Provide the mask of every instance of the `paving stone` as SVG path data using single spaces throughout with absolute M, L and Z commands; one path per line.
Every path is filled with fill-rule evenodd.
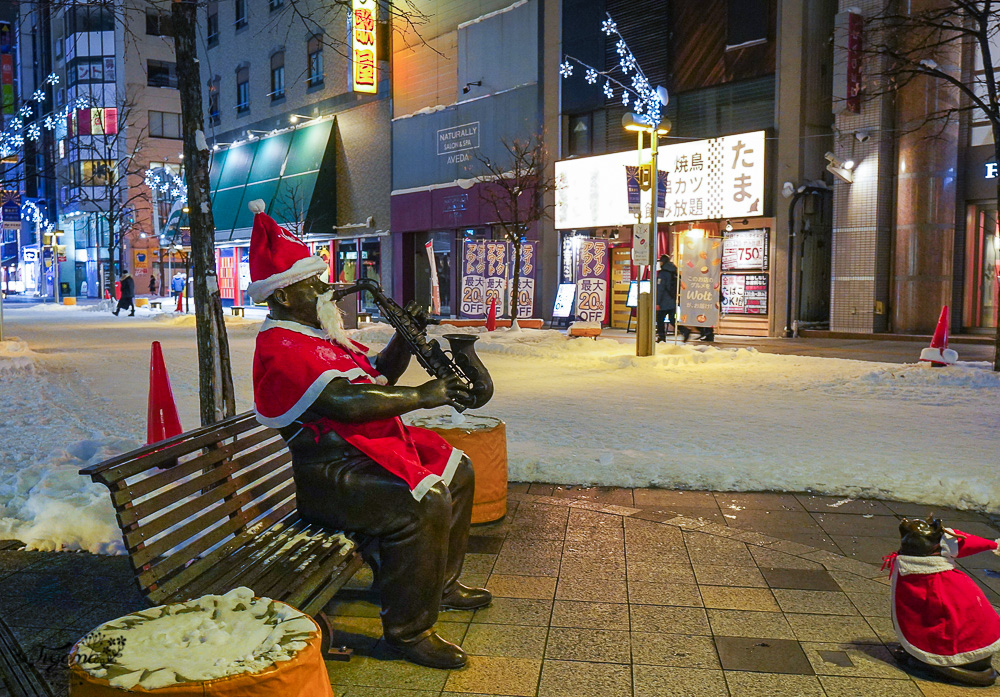
M 828 697 L 923 697 L 920 689 L 911 681 L 847 677 L 839 677 L 820 675 L 819 679 Z
M 805 511 L 794 494 L 767 492 L 734 493 L 726 492 L 716 492 L 715 497 L 720 507 L 724 509 L 728 507 L 736 506 L 738 510 L 742 509 L 749 510 L 759 510 L 779 512 L 786 511 Z
M 848 596 L 851 601 L 863 616 L 868 617 L 891 617 L 891 597 L 889 593 L 872 594 L 868 593 L 849 593 Z
M 564 544 L 562 540 L 532 539 L 509 538 L 502 541 L 502 547 L 499 554 L 504 555 L 526 556 L 539 554 L 545 556 L 562 555 Z
M 703 603 L 698 586 L 693 584 L 663 583 L 657 583 L 628 580 L 628 601 L 635 604 L 666 605 L 696 607 L 702 607 Z
M 890 591 L 888 584 L 882 583 L 880 579 L 870 579 L 847 572 L 834 569 L 829 571 L 830 576 L 835 579 L 840 588 L 850 595 L 853 593 L 862 593 L 877 594 L 882 593 L 888 595 Z
M 848 497 L 844 497 L 798 494 L 794 494 L 795 498 L 799 501 L 803 508 L 809 511 L 824 513 L 853 514 L 859 517 L 866 514 L 877 515 L 892 515 L 893 511 L 883 502 L 869 499 L 852 499 Z
M 592 557 L 582 558 L 564 557 L 557 571 L 559 578 L 576 578 L 603 579 L 621 581 L 626 580 L 626 566 L 624 558 L 618 559 L 614 558 L 598 559 Z
M 628 630 L 630 622 L 628 604 L 583 602 L 556 600 L 552 609 L 551 618 L 551 627 L 567 627 L 601 629 L 619 629 Z
M 706 612 L 701 608 L 693 608 L 668 606 L 634 605 L 630 607 L 631 631 L 707 635 L 711 634 Z
M 561 551 L 564 557 L 571 559 L 601 559 L 605 558 L 625 560 L 626 546 L 622 539 L 601 537 L 602 538 L 593 538 L 585 541 L 571 540 L 564 541 Z
M 796 555 L 780 552 L 767 547 L 750 546 L 749 551 L 758 566 L 765 567 L 795 569 L 824 569 L 823 565 L 818 561 Z M 816 549 L 809 553 L 814 555 Z
M 781 539 L 777 542 L 768 546 L 769 550 L 795 555 L 805 554 L 816 550 L 815 548 L 807 544 L 802 544 L 785 539 Z M 778 537 L 785 537 L 780 535 L 775 535 Z
M 510 555 L 500 554 L 491 570 L 495 574 L 535 576 L 546 576 L 555 577 L 559 576 L 559 572 L 561 560 L 561 554 L 552 556 L 537 555 Z
M 665 521 L 664 524 L 674 526 L 683 529 L 695 530 L 705 525 L 707 521 L 681 516 Z
M 732 566 L 745 566 L 754 567 L 756 564 L 745 543 L 727 538 L 694 533 L 690 533 L 684 537 L 688 555 L 693 563 L 710 564 L 722 559 Z
M 723 671 L 707 669 L 645 665 L 633 665 L 634 697 L 725 697 L 729 696 Z
M 760 637 L 782 639 L 795 639 L 796 637 L 782 613 L 778 612 L 759 612 L 740 610 L 708 609 L 708 616 L 712 632 L 715 636 Z
M 818 532 L 804 532 L 781 529 L 774 531 L 774 537 L 779 538 L 779 542 L 766 546 L 770 549 L 778 549 L 782 541 L 792 545 L 799 545 L 789 550 L 783 550 L 796 555 L 802 555 L 817 551 L 825 551 L 840 555 L 841 551 L 830 535 L 822 529 Z M 801 547 L 808 547 L 803 551 Z
M 448 672 L 420 666 L 405 661 L 387 651 L 377 656 L 359 656 L 347 661 L 327 661 L 326 664 L 332 685 L 354 685 L 381 688 L 439 691 L 444 688 L 445 683 L 449 676 Z
M 395 689 L 383 687 L 353 686 L 341 686 L 337 685 L 333 687 L 335 697 L 437 697 L 438 691 L 415 690 Z
M 560 578 L 555 598 L 561 600 L 572 600 L 598 602 L 623 603 L 628 602 L 628 596 L 626 582 L 616 580 L 585 578 Z
M 472 624 L 514 624 L 532 626 L 548 626 L 550 617 L 552 613 L 552 600 L 494 597 L 492 603 L 487 607 L 475 611 L 472 620 Z
M 632 679 L 630 666 L 607 663 L 546 660 L 542 669 L 541 681 L 538 686 L 538 697 L 606 697 L 632 694 Z
M 531 483 L 529 484 L 528 493 L 530 494 L 544 496 L 552 496 L 556 486 L 551 484 Z
M 758 510 L 754 509 L 744 510 L 738 509 L 734 510 L 723 507 L 722 511 L 730 526 L 742 529 L 768 534 L 772 534 L 780 530 L 799 532 L 809 531 L 821 533 L 822 529 L 809 513 L 801 509 L 795 510 Z
M 733 671 L 725 671 L 725 676 L 729 689 L 731 697 L 824 697 L 824 693 L 817 676 L 770 674 L 753 672 Z
M 693 566 L 698 585 L 736 586 L 741 587 L 767 587 L 767 583 L 759 570 L 752 567 L 732 567 L 728 565 L 700 564 Z
M 924 697 L 997 697 L 1000 693 L 1000 686 L 996 685 L 986 688 L 974 688 L 941 682 L 914 678 L 913 680 Z
M 730 535 L 731 539 L 741 541 L 749 545 L 762 546 L 767 547 L 780 541 L 779 539 L 770 535 L 755 531 L 749 530 L 741 530 Z
M 769 587 L 779 589 L 820 590 L 841 592 L 841 588 L 835 580 L 826 569 L 787 569 L 768 567 L 760 567 L 760 571 L 763 575 Z
M 716 586 L 704 586 L 700 588 L 703 601 L 706 608 L 760 611 L 778 611 L 779 607 L 771 591 L 766 588 L 747 588 Z
M 671 505 L 671 506 L 655 510 L 670 514 L 663 522 L 681 517 L 685 519 L 703 522 L 710 524 L 724 526 L 726 520 L 722 512 L 717 506 L 704 507 L 700 506 L 687 506 Z
M 791 627 L 796 638 L 801 641 L 826 642 L 882 643 L 871 626 L 861 616 L 842 616 L 786 613 L 785 618 Z
M 901 669 L 884 646 L 868 644 L 800 642 L 802 647 L 816 674 L 849 677 L 879 678 L 903 680 L 909 680 L 909 675 Z
M 508 482 L 508 497 L 512 494 L 527 494 L 532 483 L 525 482 Z
M 825 615 L 855 615 L 859 612 L 850 601 L 846 594 L 841 591 L 826 591 L 783 589 L 773 589 L 774 596 L 783 611 L 787 613 L 809 613 Z
M 468 663 L 464 669 L 448 673 L 444 671 L 436 671 L 447 676 L 446 690 L 452 692 L 486 693 L 528 697 L 534 697 L 536 693 L 542 661 L 534 659 L 491 656 L 470 656 Z
M 721 665 L 725 670 L 752 671 L 767 673 L 783 673 L 805 675 L 813 675 L 814 671 L 798 641 L 756 637 L 718 637 L 714 638 Z
M 865 618 L 872 630 L 879 639 L 884 642 L 897 642 L 898 638 L 891 617 L 879 617 L 869 617 Z
M 624 546 L 624 530 L 615 528 L 591 528 L 575 527 L 566 530 L 562 536 L 554 539 L 564 540 L 567 542 L 582 542 L 584 543 L 597 541 L 609 543 L 615 541 Z
M 631 639 L 633 663 L 696 668 L 721 669 L 715 645 L 711 637 L 706 636 L 643 632 L 633 632 Z
M 898 538 L 899 519 L 893 514 L 877 515 L 867 518 L 855 514 L 835 513 L 824 513 L 813 513 L 816 522 L 830 535 L 846 535 L 879 536 L 890 537 L 894 535 Z
M 464 572 L 482 574 L 490 574 L 497 561 L 497 556 L 493 554 L 477 553 L 466 553 L 462 568 Z
M 496 597 L 528 598 L 543 599 L 553 599 L 555 592 L 557 579 L 549 577 L 522 576 L 493 574 L 489 578 L 486 587 Z
M 539 627 L 498 624 L 475 624 L 469 627 L 462 644 L 463 648 L 471 655 L 494 656 L 541 659 L 546 652 L 546 638 L 549 631 L 547 627 Z
M 673 511 L 662 512 L 657 510 L 644 510 L 630 516 L 635 519 L 645 520 L 655 522 L 664 522 L 677 517 L 677 513 Z
M 898 534 L 891 537 L 884 537 L 852 535 L 838 535 L 834 534 L 830 537 L 838 546 L 844 556 L 863 562 L 881 565 L 884 557 L 897 549 L 899 544 Z
M 589 629 L 552 627 L 549 631 L 548 641 L 545 647 L 545 660 L 564 660 L 628 664 L 631 659 L 630 635 L 628 631 L 605 629 Z
M 632 490 L 627 488 L 607 487 L 556 487 L 553 494 L 556 497 L 562 497 L 585 500 L 607 504 L 631 507 L 634 503 Z
M 629 580 L 656 582 L 696 583 L 695 575 L 692 566 L 687 560 L 681 561 L 662 561 L 635 559 L 630 557 L 627 561 L 627 572 Z
M 638 507 L 649 506 L 657 506 L 666 507 L 670 505 L 716 508 L 718 504 L 713 492 L 654 489 L 633 489 L 633 495 L 634 505 Z

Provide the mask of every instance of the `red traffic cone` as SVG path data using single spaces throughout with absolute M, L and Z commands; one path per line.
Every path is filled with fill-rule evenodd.
M 949 310 L 948 306 L 943 306 L 930 346 L 921 351 L 920 360 L 928 362 L 937 367 L 951 365 L 957 362 L 958 358 L 957 352 L 948 348 L 948 338 Z
M 182 430 L 168 375 L 163 359 L 160 342 L 152 341 L 147 418 L 147 445 L 181 434 Z
M 491 299 L 490 307 L 485 322 L 485 328 L 489 331 L 494 331 L 496 328 L 496 299 L 495 297 Z
M 182 312 L 182 306 L 183 294 L 179 294 L 177 298 L 177 303 L 176 307 L 175 312 L 178 313 Z
M 110 293 L 106 288 L 104 294 L 104 299 L 109 300 L 110 298 Z

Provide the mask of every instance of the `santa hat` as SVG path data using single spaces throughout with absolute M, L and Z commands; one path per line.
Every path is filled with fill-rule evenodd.
M 257 198 L 249 203 L 249 209 L 255 214 L 253 223 L 249 254 L 249 261 L 251 281 L 246 291 L 254 303 L 263 302 L 276 290 L 320 274 L 329 269 L 327 262 L 317 256 L 311 255 L 307 246 L 264 212 L 265 202 Z

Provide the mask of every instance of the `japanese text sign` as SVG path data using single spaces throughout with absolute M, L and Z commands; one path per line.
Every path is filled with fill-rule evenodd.
M 606 312 L 608 260 L 608 245 L 607 240 L 582 238 L 579 247 L 577 277 L 577 317 L 580 321 L 591 322 L 603 322 Z
M 723 274 L 722 279 L 722 313 L 727 314 L 767 314 L 768 277 L 766 274 Z
M 723 243 L 722 264 L 722 271 L 745 270 L 766 270 L 768 265 L 767 247 L 768 243 L 768 229 L 743 230 L 726 231 Z
M 485 317 L 486 309 L 485 302 L 486 242 L 482 241 L 464 240 L 462 248 L 462 260 L 460 312 L 463 317 L 481 318 Z
M 375 0 L 352 0 L 351 44 L 352 50 L 352 88 L 354 92 L 377 93 L 377 48 L 376 27 L 377 5 Z
M 682 244 L 682 254 L 680 267 L 680 282 L 678 320 L 679 324 L 691 326 L 709 327 L 718 325 L 720 311 L 721 261 L 722 241 L 717 238 L 704 237 L 700 238 L 684 237 Z

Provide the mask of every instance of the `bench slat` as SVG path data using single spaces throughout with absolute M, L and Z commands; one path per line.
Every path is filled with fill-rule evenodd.
M 246 465 L 254 465 L 257 458 L 242 458 L 215 468 L 211 471 L 166 491 L 123 511 L 120 517 L 123 524 L 137 524 L 137 530 L 145 532 L 144 537 L 148 538 L 191 515 L 186 513 L 194 502 L 200 502 L 206 506 L 224 496 L 287 465 L 290 458 L 280 445 L 262 455 L 261 459 L 280 452 L 277 457 L 262 463 L 251 470 L 245 469 Z M 169 506 L 178 502 L 186 496 L 196 495 L 199 491 L 203 492 L 199 497 L 170 510 L 164 510 Z M 244 470 L 241 474 L 232 477 L 232 472 L 238 472 Z M 154 520 L 143 520 L 155 515 Z M 227 494 L 216 494 L 221 490 Z M 255 455 L 262 451 L 254 451 Z
M 229 438 L 254 428 L 263 428 L 256 420 L 253 412 L 247 412 L 214 425 L 200 428 L 129 452 L 81 470 L 81 474 L 89 476 L 95 481 L 109 487 L 122 480 L 184 455 Z
M 278 434 L 264 431 L 209 450 L 203 454 L 186 462 L 178 464 L 139 480 L 128 483 L 122 488 L 112 493 L 112 501 L 115 506 L 123 505 L 127 502 L 132 502 L 141 497 L 168 486 L 202 469 L 206 470 L 229 458 L 231 458 L 241 451 L 255 446 Z M 148 500 L 134 506 L 144 506 L 156 509 L 164 507 L 163 505 L 155 506 Z
M 363 563 L 359 548 L 355 546 L 351 551 L 337 556 L 332 556 L 316 566 L 311 573 L 298 575 L 298 582 L 284 594 L 287 602 L 294 607 L 299 607 L 318 595 L 317 590 L 323 587 L 325 579 L 334 579 L 344 574 L 344 567 L 350 565 L 352 561 L 356 559 L 356 564 L 353 570 L 339 584 L 319 606 L 314 612 L 322 609 L 337 590 L 344 585 L 353 574 Z
M 172 589 L 183 585 L 229 554 L 232 549 L 245 543 L 249 536 L 245 533 L 230 540 L 224 540 L 241 527 L 245 527 L 249 521 L 238 518 L 207 533 L 185 549 L 186 555 L 173 555 L 154 567 L 140 567 L 139 580 L 144 587 L 149 588 L 154 584 L 164 585 Z M 282 518 L 296 508 L 294 500 L 288 501 L 278 508 L 274 508 L 275 501 L 269 500 L 250 509 L 244 517 L 265 515 L 265 524 L 269 524 Z M 225 543 L 207 555 L 191 563 L 190 559 L 221 542 Z
M 292 547 L 259 565 L 254 575 L 246 577 L 254 584 L 254 590 L 261 589 L 259 592 L 264 595 L 271 594 L 282 598 L 281 586 L 291 582 L 296 570 L 306 558 L 315 555 L 322 557 L 340 551 L 341 545 L 325 547 L 330 540 L 331 535 L 313 529 L 310 537 L 301 539 L 295 542 Z M 305 529 L 304 534 L 309 535 L 310 531 Z
M 322 611 L 336 593 L 351 579 L 364 563 L 361 553 L 361 548 L 366 545 L 375 543 L 371 538 L 364 538 L 364 542 L 360 544 L 348 558 L 341 569 L 321 580 L 321 585 L 311 590 L 304 587 L 288 600 L 294 599 L 299 604 L 293 605 L 306 614 L 313 616 Z
M 185 542 L 210 527 L 222 518 L 232 518 L 242 512 L 243 507 L 275 488 L 284 486 L 277 491 L 285 493 L 285 497 L 294 494 L 294 486 L 286 485 L 292 474 L 289 469 L 261 482 L 247 490 L 192 518 L 186 524 L 139 549 L 135 546 L 130 546 L 130 552 L 136 565 L 142 566 L 171 550 L 177 550 L 173 556 L 186 554 Z M 215 493 L 215 489 L 205 496 L 210 499 Z M 139 529 L 132 536 L 140 535 L 143 529 Z M 226 497 L 221 495 L 216 497 L 216 502 Z M 189 554 L 187 561 L 193 559 Z
M 286 560 L 278 566 L 287 569 L 287 573 L 282 574 L 276 578 L 269 584 L 258 584 L 263 588 L 262 593 L 268 597 L 279 597 L 288 598 L 298 589 L 302 588 L 308 578 L 312 575 L 311 570 L 318 567 L 327 568 L 331 574 L 353 550 L 352 546 L 345 547 L 338 545 L 322 548 L 323 554 L 313 552 L 293 561 Z

